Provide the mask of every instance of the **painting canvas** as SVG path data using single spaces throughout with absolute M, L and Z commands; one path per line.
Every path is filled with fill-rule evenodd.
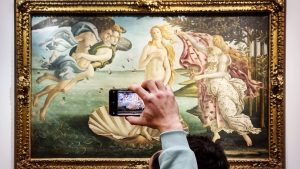
M 179 106 L 181 116 L 189 133 L 196 135 L 207 135 L 224 146 L 228 157 L 268 157 L 268 114 L 266 93 L 268 85 L 268 16 L 201 16 L 197 17 L 189 16 L 138 16 L 133 16 L 33 16 L 32 21 L 32 151 L 32 156 L 36 158 L 53 157 L 67 158 L 71 157 L 126 158 L 148 157 L 160 148 L 157 131 L 140 127 L 133 127 L 122 117 L 111 117 L 108 113 L 108 90 L 115 88 L 126 88 L 131 84 L 139 84 L 147 79 L 162 80 L 166 85 L 170 85 L 175 93 Z M 213 46 L 217 46 L 215 38 L 222 38 L 229 49 L 218 48 L 229 57 L 225 64 L 227 68 L 222 70 L 217 67 L 219 61 L 214 57 L 219 55 L 208 51 Z M 222 72 L 228 73 L 223 77 L 213 77 L 202 80 L 195 80 L 192 76 L 217 73 Z M 191 45 L 192 39 L 203 46 L 203 51 L 199 50 Z M 182 36 L 184 31 L 191 39 Z M 219 90 L 212 89 L 221 84 Z M 161 34 L 156 35 L 156 28 Z M 213 80 L 219 83 L 208 83 Z M 159 43 L 157 36 L 163 41 Z M 246 126 L 238 129 L 241 124 Z M 238 98 L 232 98 L 236 93 Z M 246 139 L 244 134 L 249 134 Z M 221 125 L 232 125 L 222 127 Z

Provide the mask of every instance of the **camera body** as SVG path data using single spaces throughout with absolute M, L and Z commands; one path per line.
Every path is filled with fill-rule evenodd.
M 113 116 L 139 116 L 142 112 L 144 109 L 144 103 L 140 97 L 135 93 L 127 89 L 111 89 L 109 92 L 109 114 Z

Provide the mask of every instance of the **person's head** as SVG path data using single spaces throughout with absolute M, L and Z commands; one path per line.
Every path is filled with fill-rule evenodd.
M 165 24 L 166 25 L 156 25 L 151 28 L 150 31 L 151 36 L 153 40 L 161 40 L 162 38 L 168 40 L 173 40 L 173 34 L 172 34 L 169 26 Z
M 121 37 L 121 34 L 126 32 L 124 28 L 117 24 L 115 24 L 112 28 L 112 34 L 110 38 L 110 41 L 112 45 L 117 45 L 117 44 L 119 41 Z
M 98 36 L 99 34 L 100 41 L 107 42 L 109 42 L 110 37 L 112 33 L 112 29 L 115 24 L 115 22 L 112 17 L 93 17 L 89 19 L 91 19 L 93 24 L 95 25 L 98 31 Z
M 159 164 L 159 160 L 158 160 L 160 153 L 161 155 L 161 150 L 156 152 L 151 156 L 151 157 L 149 161 L 149 169 L 159 169 L 160 168 Z
M 215 46 L 211 46 L 213 47 L 208 47 L 208 54 L 214 56 L 219 56 L 223 54 L 222 50 L 219 48 Z
M 152 27 L 150 31 L 151 36 L 153 40 L 161 40 L 162 39 L 162 35 L 161 30 L 157 27 Z
M 221 49 L 223 53 L 229 55 L 232 60 L 237 61 L 246 65 L 250 64 L 249 63 L 248 58 L 243 54 L 239 51 L 238 50 L 231 47 L 225 42 L 223 37 L 220 35 L 214 35 L 213 38 L 213 42 L 215 46 Z
M 188 135 L 187 138 L 189 145 L 191 149 L 195 154 L 196 160 L 197 160 L 197 164 L 199 169 L 229 169 L 229 164 L 223 149 L 219 144 L 215 143 L 210 139 L 208 137 L 200 136 Z M 153 154 L 149 161 L 149 168 L 152 169 L 158 169 L 160 168 L 158 159 L 161 152 L 162 151 L 157 151 L 157 152 Z
M 227 53 L 229 49 L 229 47 L 225 42 L 222 36 L 220 35 L 214 35 L 213 38 L 213 42 L 216 47 L 220 48 L 223 52 Z
M 227 169 L 230 167 L 223 149 L 219 144 L 213 142 L 210 138 L 202 136 L 187 135 L 187 139 L 190 147 L 192 151 L 194 151 L 197 161 L 198 168 L 203 169 Z
M 105 43 L 111 42 L 110 41 L 110 37 L 111 39 L 112 33 L 113 33 L 111 28 L 107 28 L 109 29 L 105 29 L 100 32 L 99 36 L 101 40 Z

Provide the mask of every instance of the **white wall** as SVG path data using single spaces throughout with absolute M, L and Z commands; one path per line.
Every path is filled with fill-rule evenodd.
M 10 169 L 14 168 L 13 162 L 14 146 L 14 92 L 14 83 L 13 79 L 14 75 L 14 0 L 5 0 L 0 2 L 0 17 L 2 23 L 0 27 L 0 169 Z
M 1 0 L 0 5 L 0 17 L 2 23 L 0 27 L 0 103 L 0 169 L 10 169 L 14 168 L 13 153 L 14 155 L 14 78 L 14 0 Z M 300 49 L 299 43 L 300 37 L 300 22 L 299 17 L 300 1 L 294 0 L 288 0 L 287 7 L 287 34 L 286 71 L 286 97 L 286 145 L 287 169 L 298 169 L 300 164 L 297 160 L 299 160 L 298 152 L 300 152 L 300 111 L 296 104 L 300 105 L 300 99 L 296 97 L 300 95 L 300 84 L 299 86 L 300 78 L 299 72 L 300 64 L 300 52 L 296 49 Z
M 296 0 L 288 0 L 287 5 L 287 26 L 286 35 L 286 71 L 286 163 L 287 169 L 298 169 L 300 164 L 299 151 L 300 153 L 300 110 L 299 112 L 300 100 L 299 98 L 300 94 L 300 85 L 299 87 L 300 79 L 299 71 L 300 65 L 300 57 L 299 50 L 300 28 L 299 18 L 300 10 L 300 1 Z

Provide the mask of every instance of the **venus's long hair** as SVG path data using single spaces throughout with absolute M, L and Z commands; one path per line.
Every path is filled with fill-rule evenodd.
M 171 76 L 168 82 L 168 85 L 170 85 L 174 83 L 175 79 L 175 72 L 174 68 L 175 54 L 174 47 L 173 49 L 172 43 L 174 43 L 174 35 L 172 31 L 171 30 L 170 26 L 166 24 L 162 25 L 157 25 L 153 26 L 150 30 L 150 35 L 154 28 L 158 28 L 160 31 L 163 39 L 162 41 L 163 47 L 165 47 L 167 51 L 168 58 L 171 70 Z M 158 47 L 154 40 L 152 40 L 148 42 L 148 46 L 149 45 L 153 46 L 154 45 Z M 168 41 L 169 41 L 169 43 L 165 42 Z

